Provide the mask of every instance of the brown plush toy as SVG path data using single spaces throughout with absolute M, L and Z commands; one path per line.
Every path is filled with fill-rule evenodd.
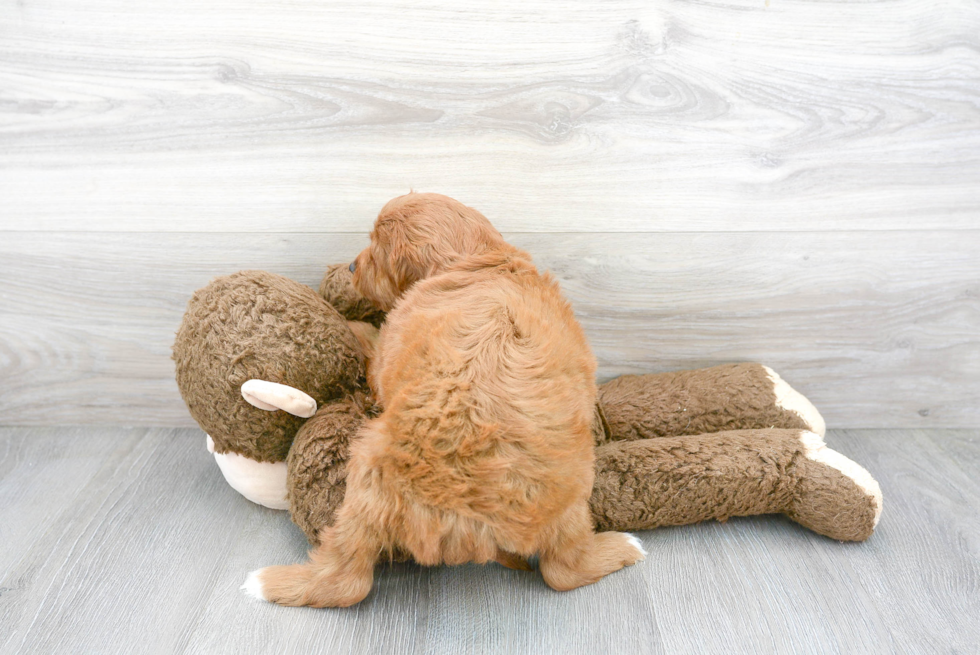
M 193 295 L 174 345 L 178 385 L 193 417 L 205 431 L 220 468 L 231 486 L 254 502 L 289 512 L 313 544 L 321 527 L 330 525 L 343 497 L 350 444 L 364 420 L 377 412 L 365 381 L 365 367 L 382 314 L 353 291 L 346 263 L 328 269 L 319 293 L 281 276 L 254 271 L 219 278 Z M 598 529 L 625 531 L 759 514 L 782 513 L 815 532 L 838 540 L 861 541 L 871 536 L 881 512 L 881 492 L 871 475 L 852 460 L 824 446 L 824 422 L 812 404 L 769 369 L 758 364 L 731 364 L 700 370 L 621 377 L 600 386 L 593 429 L 596 442 L 595 481 L 590 505 Z
M 337 310 L 309 288 L 281 276 L 259 271 L 245 271 L 215 279 L 192 296 L 172 349 L 178 386 L 191 414 L 208 435 L 208 445 L 230 485 L 251 501 L 280 510 L 289 508 L 284 492 L 287 476 L 286 458 L 298 429 L 318 410 L 332 415 L 334 404 L 346 409 L 352 398 L 367 394 L 362 350 L 355 335 L 377 330 L 367 323 L 349 323 Z M 356 313 L 357 302 L 344 308 Z

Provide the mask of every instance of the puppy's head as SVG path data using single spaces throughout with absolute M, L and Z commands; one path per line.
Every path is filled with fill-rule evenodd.
M 350 265 L 355 289 L 385 311 L 389 311 L 400 296 L 416 282 L 432 275 L 469 256 L 482 254 L 505 245 L 501 236 L 481 213 L 449 197 L 428 193 L 412 193 L 390 200 L 381 211 L 370 236 L 371 243 Z

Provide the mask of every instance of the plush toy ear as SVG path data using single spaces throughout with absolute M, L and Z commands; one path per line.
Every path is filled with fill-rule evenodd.
M 250 404 L 260 409 L 268 411 L 282 410 L 299 417 L 306 418 L 312 417 L 316 413 L 317 407 L 316 401 L 309 395 L 295 388 L 285 385 L 258 379 L 253 379 L 245 382 L 241 388 L 242 397 Z

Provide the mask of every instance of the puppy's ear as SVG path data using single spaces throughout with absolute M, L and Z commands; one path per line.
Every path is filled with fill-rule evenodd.
M 375 243 L 377 248 L 374 257 L 383 261 L 386 271 L 399 292 L 403 293 L 416 282 L 433 274 L 437 267 L 438 256 L 429 240 L 417 231 L 412 231 L 404 221 L 386 221 L 377 226 Z

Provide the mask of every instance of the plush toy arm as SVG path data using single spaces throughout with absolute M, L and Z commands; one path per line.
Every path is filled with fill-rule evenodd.
M 621 376 L 599 387 L 599 404 L 604 422 L 605 440 L 600 434 L 598 441 L 651 438 L 701 434 L 729 430 L 768 428 L 799 428 L 809 430 L 822 436 L 825 432 L 824 420 L 813 405 L 769 368 L 755 363 L 724 365 L 703 369 L 655 374 Z
M 241 393 L 244 399 L 250 404 L 260 409 L 268 411 L 283 410 L 295 416 L 306 418 L 313 416 L 317 410 L 316 401 L 306 393 L 289 386 L 257 379 L 251 379 L 242 384 Z
M 596 479 L 590 504 L 598 529 L 623 531 L 689 524 L 711 519 L 723 521 L 732 516 L 782 513 L 819 534 L 843 541 L 863 541 L 871 535 L 880 517 L 882 500 L 879 486 L 866 470 L 837 451 L 827 448 L 819 435 L 805 430 L 770 429 L 730 431 L 704 435 L 612 442 L 596 449 Z
M 355 290 L 351 282 L 352 276 L 348 262 L 329 266 L 322 279 L 318 290 L 320 295 L 338 311 L 345 318 L 352 321 L 362 321 L 380 327 L 385 317 L 385 313 L 374 305 Z
M 366 411 L 356 397 L 332 401 L 322 406 L 317 413 L 300 428 L 289 451 L 286 463 L 288 471 L 286 480 L 291 518 L 304 532 L 311 544 L 317 545 L 319 529 L 333 524 L 335 515 L 343 501 L 346 488 L 346 477 L 351 443 L 366 418 Z

